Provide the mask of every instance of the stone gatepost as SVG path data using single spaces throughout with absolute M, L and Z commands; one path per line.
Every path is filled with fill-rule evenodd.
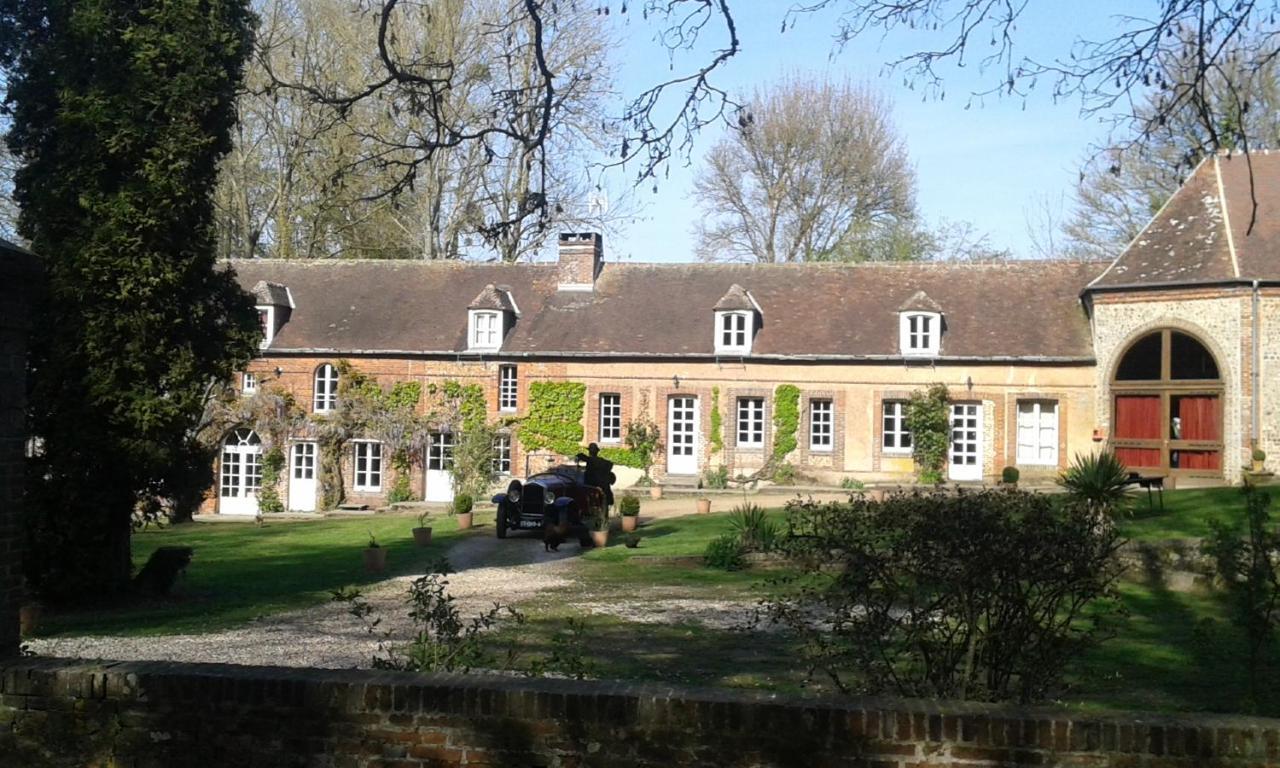
M 26 368 L 26 356 L 33 296 L 37 288 L 39 269 L 35 256 L 0 239 L 0 658 L 16 655 L 19 647 L 19 607 L 23 597 L 21 557 L 21 524 L 24 473 Z

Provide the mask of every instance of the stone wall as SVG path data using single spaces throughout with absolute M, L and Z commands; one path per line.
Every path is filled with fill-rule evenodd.
M 21 571 L 20 534 L 25 436 L 25 380 L 27 337 L 30 327 L 31 300 L 38 273 L 34 257 L 9 247 L 0 240 L 0 658 L 15 654 L 18 648 L 18 609 L 23 597 Z
M 479 766 L 644 768 L 650 766 L 871 766 L 889 768 L 960 765 L 976 768 L 1013 765 L 1198 767 L 1274 765 L 1280 758 L 1280 721 L 1226 717 L 1089 716 L 1058 710 L 860 698 L 817 700 L 727 691 L 681 691 L 663 687 L 473 676 L 426 676 L 385 672 L 306 670 L 161 663 L 94 663 L 25 659 L 0 668 L 0 768 L 102 765 L 137 766 L 322 766 L 343 767 Z

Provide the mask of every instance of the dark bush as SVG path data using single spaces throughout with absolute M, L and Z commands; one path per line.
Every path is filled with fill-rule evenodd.
M 1121 570 L 1115 556 L 1120 543 L 1111 525 L 1084 506 L 1055 504 L 1048 496 L 1014 490 L 895 493 L 880 503 L 857 497 L 842 503 L 793 502 L 788 508 L 789 530 L 779 546 L 798 574 L 780 579 L 781 596 L 765 602 L 761 617 L 798 635 L 810 679 L 826 678 L 839 690 L 927 697 L 985 700 L 1042 700 L 1059 692 L 1065 666 L 1106 634 L 1120 606 L 1112 588 Z
M 627 494 L 622 496 L 619 502 L 619 512 L 621 516 L 633 517 L 638 515 L 640 510 L 640 502 L 639 498 L 631 494 Z
M 1020 472 L 1017 467 L 1007 466 L 1002 469 L 1001 478 L 1002 482 L 1008 485 L 1015 485 L 1020 480 Z
M 711 541 L 707 546 L 704 553 L 704 563 L 708 567 L 729 571 L 738 570 L 744 568 L 743 549 L 740 539 L 735 534 L 725 534 Z

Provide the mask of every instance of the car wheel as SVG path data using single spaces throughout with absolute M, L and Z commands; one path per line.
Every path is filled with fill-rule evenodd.
M 495 528 L 496 530 L 496 535 L 498 539 L 505 539 L 507 535 L 507 519 L 506 510 L 500 506 L 497 511 Z

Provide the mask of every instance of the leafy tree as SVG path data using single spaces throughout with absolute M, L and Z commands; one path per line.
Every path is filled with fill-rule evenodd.
M 859 495 L 838 503 L 794 501 L 788 505 L 788 532 L 777 545 L 796 573 L 780 580 L 778 596 L 763 601 L 761 618 L 790 631 L 800 642 L 801 657 L 812 680 L 824 679 L 841 692 L 889 693 L 917 697 L 1027 702 L 1048 699 L 1061 691 L 1065 667 L 1108 633 L 1120 607 L 1114 586 L 1122 571 L 1115 555 L 1121 543 L 1112 526 L 1099 526 L 1090 509 L 1056 503 L 1050 496 L 1019 491 L 894 492 L 880 503 Z
M 895 248 L 915 227 L 914 177 L 903 142 L 892 126 L 888 101 L 863 84 L 788 80 L 755 93 L 736 127 L 711 149 L 701 174 L 695 179 L 695 196 L 705 216 L 699 230 L 699 253 L 705 258 L 777 262 L 884 259 L 912 255 Z
M 43 260 L 47 285 L 31 349 L 31 427 L 43 440 L 44 452 L 33 462 L 29 486 L 33 539 L 28 569 L 33 585 L 52 597 L 88 599 L 120 593 L 129 583 L 131 522 L 141 502 L 181 495 L 210 481 L 188 470 L 205 458 L 193 436 L 213 382 L 225 380 L 250 357 L 259 334 L 252 301 L 214 261 L 211 196 L 218 160 L 228 149 L 235 93 L 252 37 L 252 17 L 244 0 L 0 0 L 0 62 L 8 74 L 9 147 L 22 164 L 14 180 L 20 231 Z

